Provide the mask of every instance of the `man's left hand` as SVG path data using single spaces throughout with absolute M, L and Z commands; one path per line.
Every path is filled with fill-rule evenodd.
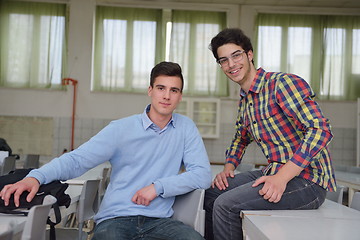
M 145 187 L 137 191 L 131 200 L 136 204 L 141 205 L 148 206 L 152 200 L 156 198 L 157 196 L 154 184 L 152 184 L 150 185 Z
M 253 185 L 252 186 L 252 187 L 256 187 L 260 184 L 264 183 L 264 186 L 259 190 L 259 194 L 262 195 L 265 200 L 276 203 L 280 201 L 283 194 L 286 188 L 287 183 L 288 182 L 283 180 L 280 176 L 275 175 L 271 176 L 263 176 L 257 179 Z

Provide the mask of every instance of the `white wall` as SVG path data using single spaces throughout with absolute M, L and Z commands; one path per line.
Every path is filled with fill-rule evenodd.
M 142 94 L 112 93 L 96 93 L 90 91 L 91 78 L 92 52 L 92 43 L 93 25 L 96 0 L 70 0 L 69 58 L 68 62 L 70 75 L 68 76 L 79 81 L 78 86 L 78 90 L 76 116 L 80 118 L 99 118 L 112 119 L 121 117 L 140 112 L 148 101 L 146 93 Z M 0 88 L 0 115 L 21 116 L 39 116 L 70 117 L 72 112 L 72 106 L 73 90 L 72 86 L 68 86 L 68 91 L 31 90 L 25 89 L 16 89 Z M 321 104 L 327 116 L 331 119 L 333 127 L 356 128 L 356 102 L 322 102 Z M 259 11 L 259 7 L 243 6 L 241 10 L 239 26 L 251 36 L 254 22 L 254 14 Z M 236 100 L 228 100 L 222 102 L 222 111 L 231 115 L 236 111 Z M 231 26 L 235 27 L 238 20 L 234 14 L 229 19 Z M 221 120 L 226 122 L 231 121 L 236 117 L 232 116 Z M 209 8 L 209 3 L 205 5 Z
M 147 93 L 141 94 L 90 92 L 91 82 L 92 49 L 93 25 L 96 0 L 48 0 L 59 2 L 68 2 L 70 6 L 69 39 L 69 55 L 68 62 L 70 75 L 66 76 L 78 80 L 78 92 L 77 101 L 76 118 L 81 119 L 115 119 L 137 113 L 142 112 L 148 101 Z M 73 89 L 72 86 L 68 86 L 68 91 L 33 90 L 0 88 L 0 116 L 35 116 L 56 117 L 60 118 L 67 117 L 71 118 L 72 108 Z M 356 102 L 340 102 L 322 101 L 320 104 L 325 114 L 330 120 L 333 128 L 343 128 L 356 129 Z M 276 11 L 270 7 L 248 6 L 233 5 L 234 9 L 229 16 L 229 25 L 232 27 L 241 27 L 251 38 L 254 27 L 255 14 L 260 11 Z M 237 109 L 237 99 L 222 99 L 221 104 L 221 115 L 226 117 L 221 117 L 221 124 L 231 124 L 235 121 Z M 277 7 L 276 9 L 286 11 L 316 11 L 335 12 L 339 9 L 329 9 L 281 8 Z M 360 12 L 359 9 L 355 9 L 347 10 L 345 9 L 340 11 Z M 154 2 L 144 2 L 145 6 L 154 5 Z M 206 8 L 211 8 L 212 4 L 205 4 Z M 166 6 L 165 2 L 161 0 L 161 5 Z M 111 2 L 123 2 L 119 0 L 114 0 Z M 230 139 L 225 139 L 224 142 L 228 143 Z M 213 6 L 217 7 L 222 6 L 218 4 Z M 201 6 L 201 3 L 193 5 Z M 235 13 L 240 12 L 239 16 Z

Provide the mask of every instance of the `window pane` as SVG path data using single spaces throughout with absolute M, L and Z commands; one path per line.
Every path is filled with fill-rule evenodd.
M 193 11 L 174 10 L 173 13 L 172 31 L 169 50 L 170 52 L 169 57 L 170 61 L 178 62 L 182 66 L 185 83 L 184 88 L 184 94 L 189 95 L 224 96 L 228 96 L 227 84 L 228 82 L 220 77 L 220 70 L 217 66 L 211 52 L 208 47 L 211 40 L 223 27 L 224 21 L 226 14 L 219 12 Z
M 96 21 L 94 65 L 94 76 L 92 86 L 94 90 L 142 92 L 149 86 L 149 74 L 156 60 L 162 51 L 156 52 L 156 46 L 162 46 L 158 26 L 161 26 L 161 10 L 151 9 L 129 8 L 97 6 Z
M 0 62 L 1 66 L 1 82 L 2 86 L 19 87 L 50 88 L 58 88 L 61 84 L 62 75 L 64 74 L 63 65 L 66 60 L 64 52 L 66 48 L 65 35 L 65 22 L 66 4 L 57 4 L 9 1 L 1 1 L 0 4 L 2 22 L 1 23 L 0 46 L 1 58 Z
M 325 57 L 325 64 L 324 68 L 323 79 L 321 89 L 321 94 L 327 95 L 340 96 L 344 94 L 344 53 L 345 33 L 345 29 L 335 28 L 326 28 L 324 31 Z
M 282 28 L 277 26 L 259 26 L 258 35 L 258 48 L 257 59 L 258 65 L 269 71 L 280 71 L 281 63 L 281 48 L 282 42 L 281 44 L 282 34 Z
M 156 37 L 156 22 L 146 21 L 134 21 L 134 33 L 133 40 L 134 38 L 133 57 L 133 79 L 132 84 L 133 88 L 142 88 L 146 89 L 149 85 L 149 74 L 151 70 L 155 64 L 155 59 Z
M 352 45 L 353 43 L 352 50 L 352 73 L 355 74 L 360 74 L 360 29 L 354 29 L 353 32 L 353 36 Z
M 197 50 L 195 54 L 195 58 L 198 62 L 195 73 L 195 88 L 200 91 L 206 91 L 215 92 L 217 84 L 216 83 L 216 75 L 217 67 L 212 64 L 213 57 L 211 52 L 206 47 L 211 40 L 212 36 L 215 36 L 220 30 L 218 24 L 196 24 L 196 35 L 197 33 L 196 42 L 196 48 Z
M 40 19 L 40 46 L 44 46 L 39 49 L 40 60 L 39 69 L 39 83 L 46 84 L 49 80 L 49 76 L 51 84 L 61 84 L 62 72 L 62 67 L 63 39 L 65 27 L 65 17 L 49 16 L 42 16 Z M 49 38 L 48 36 L 52 36 Z
M 189 67 L 189 60 L 188 62 L 190 51 L 186 51 L 186 49 L 190 49 L 190 23 L 173 23 L 172 26 L 172 33 L 170 43 L 171 41 L 170 54 L 170 61 L 178 62 L 181 66 L 183 71 L 184 83 L 184 92 L 187 92 L 189 88 L 189 77 L 188 72 L 183 70 L 190 68 Z
M 101 85 L 104 87 L 125 87 L 125 62 L 126 42 L 126 35 L 127 21 L 123 20 L 119 20 L 105 19 L 103 23 L 104 34 L 103 49 L 102 54 L 103 56 L 101 76 Z
M 310 77 L 311 65 L 311 54 L 312 48 L 311 44 L 312 36 L 312 29 L 305 27 L 289 27 L 288 34 L 288 72 L 290 72 L 298 75 L 305 79 L 309 84 L 311 81 Z
M 8 39 L 8 49 L 5 50 L 8 52 L 8 65 L 3 74 L 7 82 L 14 84 L 20 83 L 25 84 L 28 80 L 27 76 L 28 72 L 22 69 L 30 69 L 30 61 L 28 61 L 28 57 L 30 56 L 31 50 L 26 43 L 27 40 L 30 39 L 33 31 L 33 25 L 34 17 L 30 15 L 26 14 L 10 14 L 9 19 L 9 27 L 12 31 L 9 31 Z

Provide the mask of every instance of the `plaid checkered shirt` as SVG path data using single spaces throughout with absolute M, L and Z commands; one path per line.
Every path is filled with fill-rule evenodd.
M 248 92 L 241 91 L 236 124 L 236 132 L 231 144 L 226 153 L 226 163 L 232 163 L 236 167 L 240 164 L 246 148 L 254 140 L 262 151 L 268 161 L 268 165 L 263 170 L 264 175 L 274 175 L 288 160 L 305 169 L 298 176 L 314 182 L 321 186 L 328 191 L 335 191 L 336 187 L 335 178 L 331 162 L 330 154 L 327 146 L 333 137 L 330 128 L 329 120 L 324 117 L 318 105 L 314 100 L 315 95 L 313 91 L 306 81 L 298 76 L 279 72 L 266 72 L 260 67 Z

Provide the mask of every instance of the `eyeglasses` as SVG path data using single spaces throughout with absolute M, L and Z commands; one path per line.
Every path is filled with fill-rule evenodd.
M 221 67 L 228 66 L 229 64 L 229 59 L 232 59 L 233 62 L 238 62 L 242 60 L 243 58 L 243 53 L 245 53 L 245 51 L 243 50 L 238 50 L 234 52 L 233 52 L 230 57 L 223 57 L 217 60 L 217 62 L 220 66 Z

